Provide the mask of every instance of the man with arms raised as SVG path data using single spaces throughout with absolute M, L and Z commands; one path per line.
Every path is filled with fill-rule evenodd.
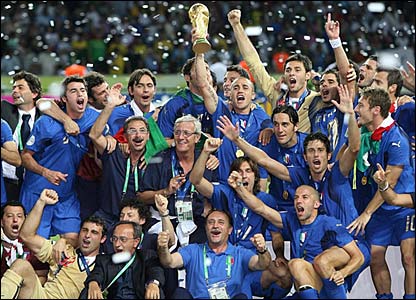
M 35 233 L 39 225 L 46 205 L 55 205 L 58 201 L 58 196 L 57 191 L 46 189 L 41 192 L 40 197 L 27 217 L 21 229 L 21 237 L 26 246 L 34 253 L 39 260 L 50 264 L 50 270 L 48 275 L 48 279 L 43 287 L 30 263 L 25 260 L 21 259 L 16 260 L 6 272 L 1 281 L 1 299 L 7 298 L 11 299 L 16 297 L 30 299 L 74 299 L 78 298 L 83 287 L 83 284 L 88 275 L 94 267 L 96 256 L 99 252 L 100 243 L 104 242 L 106 238 L 106 228 L 103 220 L 96 217 L 92 217 L 85 219 L 81 226 L 78 239 L 79 248 L 74 249 L 69 243 L 58 265 L 53 258 L 53 242 Z

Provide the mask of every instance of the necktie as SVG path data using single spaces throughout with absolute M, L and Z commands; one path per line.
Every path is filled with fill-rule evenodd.
M 22 117 L 22 122 L 20 130 L 20 134 L 22 145 L 22 149 L 24 148 L 28 139 L 30 135 L 31 130 L 30 129 L 29 122 L 31 115 L 29 114 L 23 114 Z M 21 183 L 23 179 L 23 177 L 24 170 L 23 166 L 21 166 L 16 168 L 16 175 L 18 178 Z
M 24 149 L 24 145 L 25 146 L 30 134 L 30 129 L 29 122 L 31 115 L 29 114 L 25 114 L 23 115 L 22 116 L 22 123 L 20 132 L 22 141 L 22 145 Z

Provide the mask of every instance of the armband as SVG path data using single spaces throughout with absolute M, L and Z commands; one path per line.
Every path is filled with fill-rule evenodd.
M 342 46 L 342 43 L 340 38 L 338 37 L 337 39 L 329 40 L 330 43 L 332 48 L 334 49 Z
M 257 250 L 259 249 L 256 250 L 258 254 L 263 255 L 261 254 L 265 254 L 268 250 L 266 246 L 265 249 L 262 251 Z
M 385 187 L 378 186 L 378 190 L 381 192 L 387 191 L 386 190 L 390 187 L 388 182 L 387 181 Z
M 169 210 L 166 210 L 164 215 L 163 213 L 163 215 L 159 213 L 159 216 L 162 217 L 168 217 L 169 215 Z

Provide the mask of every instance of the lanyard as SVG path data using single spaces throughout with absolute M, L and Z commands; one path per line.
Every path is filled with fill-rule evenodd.
M 82 263 L 87 273 L 87 275 L 90 275 L 91 272 L 88 264 L 85 259 L 84 255 L 83 254 L 80 250 L 81 249 L 77 249 L 77 251 L 81 260 Z
M 129 157 L 127 161 L 126 171 L 124 184 L 123 188 L 122 195 L 125 195 L 127 190 L 130 173 L 131 162 L 130 157 Z M 136 167 L 134 169 L 134 176 L 135 190 L 133 191 L 137 192 L 138 190 L 138 177 L 137 164 Z
M 207 285 L 209 285 L 209 283 L 208 278 L 209 280 L 208 271 L 208 266 L 206 260 L 206 244 L 204 244 L 203 250 L 203 254 L 204 272 L 205 280 Z M 227 281 L 230 277 L 231 279 L 231 273 L 232 265 L 234 262 L 233 258 L 231 255 L 227 255 L 226 260 L 226 267 Z
M 144 235 L 143 231 L 141 234 L 139 246 L 138 244 L 137 249 L 141 249 L 142 244 Z
M 127 263 L 118 273 L 113 279 L 110 283 L 103 291 L 103 293 L 107 291 L 114 282 L 122 275 L 133 262 L 135 258 L 136 254 L 136 251 L 134 254 Z
M 191 185 L 191 193 L 190 191 L 191 198 L 196 189 L 192 183 L 192 186 L 190 180 L 186 180 L 185 184 L 177 190 L 175 195 L 179 196 L 179 199 L 184 199 L 187 191 L 188 190 L 190 185 Z M 171 152 L 171 161 L 172 177 L 179 175 L 179 172 L 177 166 L 177 162 L 175 152 L 173 149 Z

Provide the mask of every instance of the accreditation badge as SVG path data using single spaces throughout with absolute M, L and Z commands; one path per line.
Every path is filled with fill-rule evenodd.
M 244 152 L 240 149 L 237 149 L 236 154 L 236 156 L 237 158 L 242 157 L 244 156 Z
M 210 297 L 210 299 L 230 299 L 226 289 L 226 283 L 225 281 L 221 281 L 211 285 L 208 285 L 208 290 Z
M 287 200 L 289 195 L 287 190 L 284 191 L 282 197 L 283 195 L 284 200 Z
M 367 183 L 367 177 L 365 176 L 363 176 L 361 181 L 362 185 L 366 185 Z

